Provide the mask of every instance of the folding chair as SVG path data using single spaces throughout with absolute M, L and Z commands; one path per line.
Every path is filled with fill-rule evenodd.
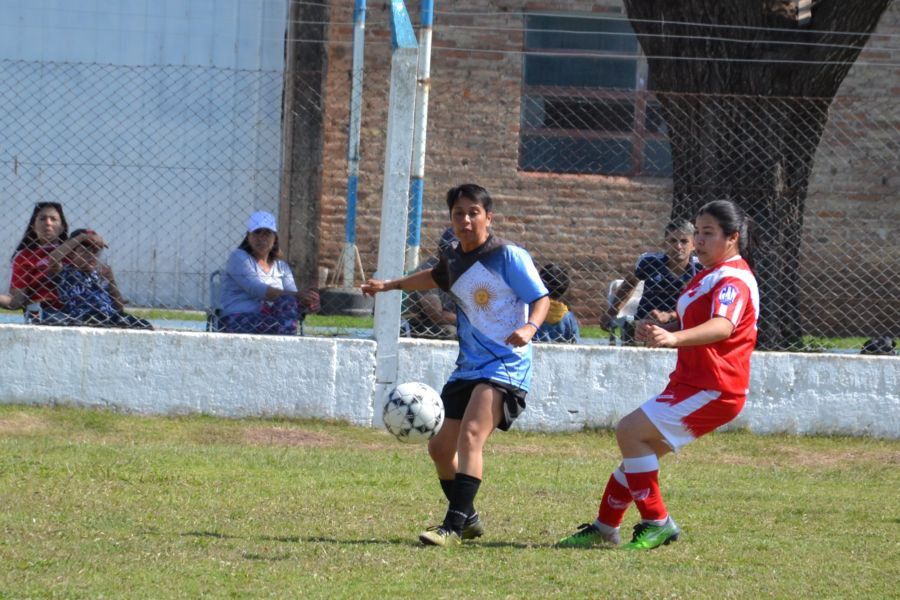
M 609 341 L 610 345 L 620 345 L 622 338 L 622 330 L 626 323 L 630 323 L 634 321 L 638 306 L 643 293 L 644 285 L 644 281 L 639 281 L 632 292 L 615 317 L 610 321 L 609 332 Z M 624 279 L 616 279 L 611 282 L 608 289 L 607 299 L 609 306 L 613 306 L 616 298 L 616 294 L 620 286 L 624 283 Z
M 220 332 L 223 328 L 221 322 L 221 303 L 222 281 L 222 271 L 217 269 L 210 274 L 209 279 L 209 304 L 206 311 L 206 332 Z

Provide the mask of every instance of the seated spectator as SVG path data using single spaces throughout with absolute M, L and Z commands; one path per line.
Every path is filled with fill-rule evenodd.
M 100 261 L 100 254 L 107 245 L 99 234 L 89 229 L 81 229 L 73 232 L 72 237 L 50 254 L 48 268 L 53 276 L 60 309 L 44 314 L 42 323 L 54 325 L 76 325 L 142 329 L 154 329 L 149 322 L 124 312 L 124 300 L 119 291 L 111 268 Z
M 404 304 L 403 318 L 407 321 L 410 337 L 437 339 L 456 339 L 456 305 L 447 293 L 439 289 L 426 290 L 428 291 L 411 292 L 407 295 Z M 438 243 L 437 256 L 431 257 L 418 267 L 417 271 L 431 269 L 437 264 L 441 253 L 450 248 L 458 242 L 451 228 L 448 227 L 443 233 Z
M 686 219 L 678 219 L 667 224 L 664 231 L 663 252 L 646 252 L 639 257 L 634 272 L 627 275 L 616 293 L 614 302 L 609 306 L 603 325 L 608 329 L 622 307 L 628 300 L 639 281 L 644 281 L 644 288 L 634 320 L 652 319 L 661 324 L 677 319 L 675 307 L 679 295 L 682 289 L 702 267 L 693 252 L 694 248 L 694 225 Z M 634 324 L 628 323 L 623 329 L 623 343 L 634 344 Z
M 43 312 L 50 312 L 60 307 L 48 268 L 49 254 L 68 239 L 68 226 L 61 204 L 54 202 L 40 202 L 35 204 L 29 223 L 23 236 L 16 248 L 12 260 L 12 272 L 9 293 L 0 295 L 0 306 L 11 310 L 24 309 L 31 322 L 39 322 Z
M 867 340 L 861 351 L 861 355 L 887 355 L 891 356 L 895 355 L 896 342 L 891 335 L 885 335 Z
M 580 328 L 576 317 L 560 299 L 568 290 L 570 283 L 569 273 L 563 268 L 550 262 L 540 269 L 540 277 L 549 292 L 550 306 L 546 317 L 533 340 L 541 342 L 580 343 Z
M 282 255 L 279 248 L 276 221 L 272 214 L 260 211 L 252 214 L 247 223 L 247 233 L 238 248 L 232 252 L 227 261 L 222 284 L 221 306 L 223 330 L 232 333 L 245 333 L 294 335 L 307 312 L 319 311 L 319 293 L 313 288 L 298 291 L 289 265 L 281 259 Z

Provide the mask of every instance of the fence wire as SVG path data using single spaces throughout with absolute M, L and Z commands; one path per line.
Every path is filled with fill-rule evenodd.
M 557 312 L 569 310 L 580 323 L 579 343 L 629 343 L 629 319 L 648 310 L 629 289 L 640 283 L 647 299 L 660 284 L 674 294 L 690 274 L 664 228 L 673 218 L 690 218 L 704 201 L 730 197 L 748 208 L 763 233 L 760 277 L 766 347 L 793 350 L 859 349 L 868 337 L 900 335 L 897 315 L 900 225 L 898 155 L 900 112 L 894 91 L 883 92 L 878 67 L 853 68 L 844 86 L 854 92 L 834 99 L 660 93 L 647 90 L 648 72 L 635 40 L 614 38 L 615 57 L 527 56 L 529 46 L 552 47 L 552 31 L 537 39 L 532 32 L 553 24 L 524 19 L 494 53 L 449 46 L 438 27 L 433 60 L 421 250 L 416 268 L 430 267 L 448 225 L 444 191 L 466 180 L 484 184 L 496 201 L 495 233 L 527 248 L 559 292 Z M 320 71 L 285 72 L 204 67 L 113 65 L 0 60 L 0 165 L 6 218 L 0 226 L 0 276 L 27 293 L 31 319 L 48 323 L 221 330 L 223 287 L 228 294 L 230 257 L 244 240 L 252 212 L 265 211 L 276 217 L 279 243 L 299 294 L 296 307 L 267 302 L 263 331 L 367 335 L 373 305 L 354 288 L 374 273 L 377 257 L 390 59 L 383 26 L 371 12 L 364 78 L 354 82 L 350 74 L 349 17 L 336 11 L 326 40 L 285 42 L 324 46 L 329 58 Z M 455 336 L 453 299 L 436 291 L 405 296 L 402 331 L 407 335 L 451 339 Z M 16 250 L 37 202 L 60 202 L 71 233 L 89 229 L 67 244 L 50 230 L 23 253 Z M 363 96 L 359 187 L 354 210 L 347 203 L 347 136 L 351 88 Z M 336 319 L 303 320 L 307 311 L 350 318 Z M 484 31 L 472 30 L 471 39 L 490 40 Z M 318 301 L 305 290 L 318 289 Z

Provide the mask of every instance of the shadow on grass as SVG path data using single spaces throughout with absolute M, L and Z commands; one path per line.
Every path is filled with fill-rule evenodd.
M 249 541 L 290 543 L 295 544 L 304 542 L 354 546 L 359 545 L 387 545 L 425 547 L 418 540 L 402 538 L 382 539 L 375 538 L 365 539 L 342 539 L 320 536 L 303 537 L 299 536 L 236 536 L 213 531 L 190 531 L 179 534 L 186 537 L 202 537 L 227 540 L 234 539 Z M 474 541 L 463 543 L 462 547 L 508 548 L 523 549 L 552 549 L 556 545 L 551 543 L 543 544 L 501 541 Z M 281 556 L 274 558 L 248 556 L 244 558 L 264 560 L 283 560 Z

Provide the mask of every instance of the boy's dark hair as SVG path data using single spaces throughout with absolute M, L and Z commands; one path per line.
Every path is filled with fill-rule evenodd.
M 448 207 L 448 211 L 452 212 L 453 207 L 460 198 L 464 197 L 480 205 L 488 213 L 492 212 L 492 200 L 486 189 L 474 183 L 465 183 L 450 189 L 447 194 L 446 201 Z
M 565 294 L 570 284 L 570 277 L 566 269 L 553 263 L 548 263 L 541 268 L 539 273 L 541 278 L 549 292 L 549 297 L 554 300 L 557 300 Z

